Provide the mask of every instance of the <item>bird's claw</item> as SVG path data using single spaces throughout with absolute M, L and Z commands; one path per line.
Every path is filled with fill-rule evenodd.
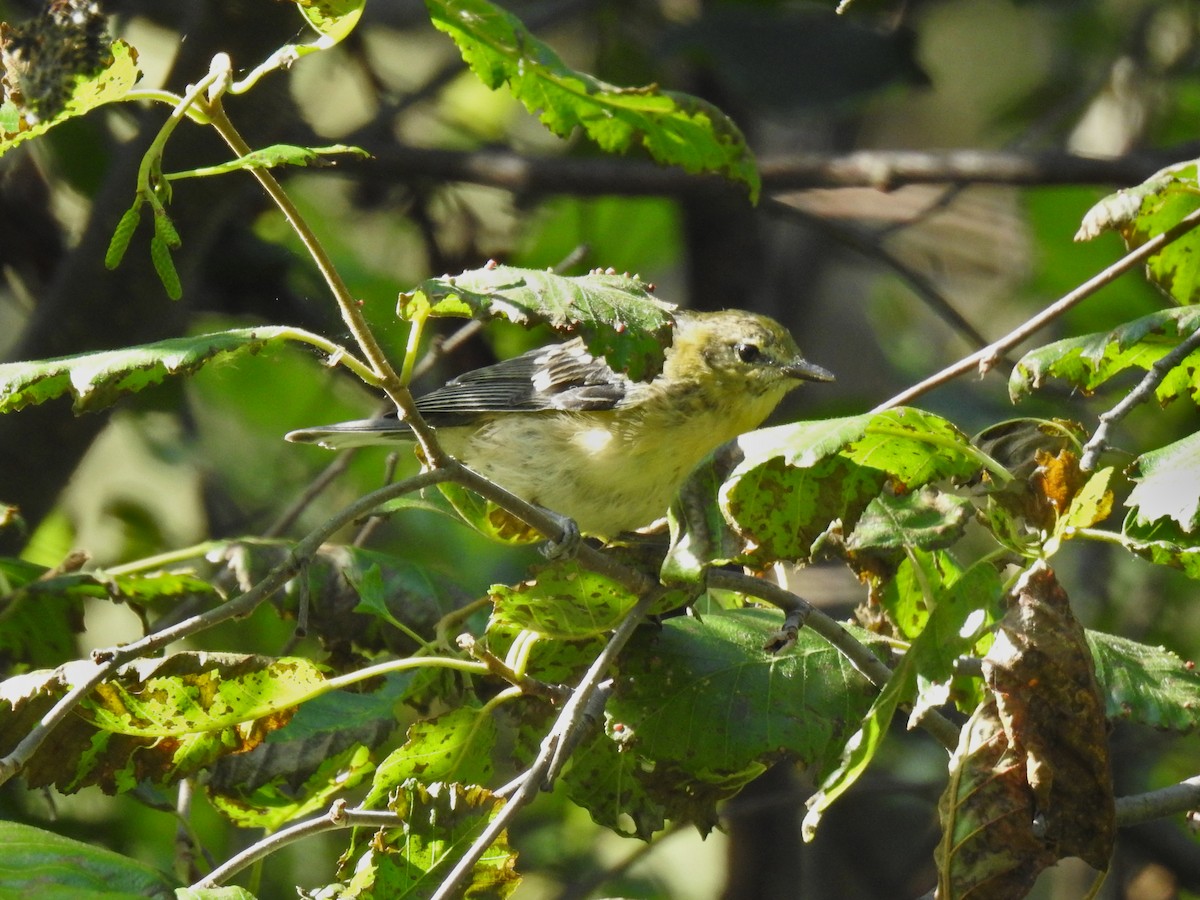
M 540 551 L 543 556 L 550 560 L 570 559 L 575 556 L 582 542 L 582 535 L 578 526 L 573 519 L 552 513 L 558 522 L 562 532 L 560 538 L 548 540 L 540 546 Z

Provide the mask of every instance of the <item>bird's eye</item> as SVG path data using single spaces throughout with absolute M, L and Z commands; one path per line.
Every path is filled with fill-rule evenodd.
M 752 363 L 761 358 L 761 350 L 756 344 L 743 342 L 735 345 L 734 350 L 740 360 L 744 363 Z

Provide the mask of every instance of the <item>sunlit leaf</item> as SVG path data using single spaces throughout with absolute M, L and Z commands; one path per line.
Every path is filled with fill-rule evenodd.
M 334 797 L 356 786 L 374 769 L 369 749 L 359 743 L 339 752 L 325 754 L 317 768 L 297 786 L 282 773 L 269 780 L 253 785 L 243 782 L 230 791 L 228 782 L 225 790 L 220 790 L 210 782 L 205 785 L 206 796 L 216 810 L 241 828 L 263 828 L 273 832 L 289 822 L 326 810 Z
M 504 801 L 480 787 L 441 783 L 429 785 L 408 782 L 395 792 L 391 806 L 404 826 L 382 830 L 360 858 L 348 861 L 352 875 L 346 885 L 346 896 L 411 897 L 431 895 L 452 867 L 504 805 Z M 515 869 L 516 854 L 508 844 L 506 832 L 502 832 L 473 868 L 458 895 L 503 898 L 510 895 L 520 881 Z
M 1109 331 L 1060 340 L 1027 353 L 1015 366 L 1009 380 L 1009 393 L 1014 402 L 1036 389 L 1049 377 L 1062 378 L 1081 390 L 1091 392 L 1118 374 L 1131 368 L 1145 371 L 1200 327 L 1200 308 L 1162 310 L 1123 324 Z M 1196 351 L 1172 370 L 1156 389 L 1156 396 L 1162 404 L 1182 396 L 1187 396 L 1200 403 L 1200 351 Z
M 302 657 L 274 659 L 203 654 L 195 657 L 195 670 L 158 674 L 163 668 L 159 659 L 132 665 L 122 670 L 123 678 L 104 682 L 80 705 L 79 713 L 98 728 L 120 734 L 151 737 L 169 737 L 218 731 L 263 717 L 284 714 L 315 693 L 325 681 L 316 664 Z
M 589 74 L 568 68 L 550 47 L 532 35 L 516 17 L 484 0 L 426 0 L 434 26 L 450 35 L 477 77 L 493 90 L 507 83 L 515 96 L 554 133 L 565 138 L 578 126 L 606 152 L 623 152 L 639 144 L 659 162 L 681 166 L 689 172 L 714 171 L 746 184 L 755 200 L 761 183 L 753 157 L 740 131 L 720 110 L 698 98 L 653 87 L 623 88 L 608 84 Z
M 1114 230 L 1121 234 L 1130 250 L 1141 246 L 1153 237 L 1167 230 L 1200 207 L 1200 183 L 1197 176 L 1197 162 L 1191 161 L 1163 169 L 1139 185 L 1119 191 L 1103 199 L 1087 213 L 1076 236 L 1076 240 L 1088 240 L 1107 230 Z M 1191 304 L 1200 298 L 1200 232 L 1194 229 L 1147 260 L 1147 275 L 1180 303 Z
M 302 16 L 323 38 L 321 46 L 331 46 L 343 40 L 356 26 L 361 16 L 366 0 L 294 0 Z
M 31 123 L 26 114 L 7 99 L 0 106 L 0 156 L 26 140 L 41 135 L 58 124 L 86 113 L 100 106 L 122 100 L 134 86 L 141 74 L 137 66 L 137 51 L 123 40 L 112 42 L 112 60 L 105 68 L 96 74 L 80 77 L 64 107 L 52 117 Z
M 618 625 L 638 601 L 638 597 L 616 582 L 589 570 L 572 560 L 553 562 L 535 569 L 530 578 L 515 586 L 495 585 L 489 590 L 494 604 L 496 621 L 535 631 L 547 637 L 571 640 L 590 637 L 610 631 Z M 667 596 L 660 605 L 658 612 L 679 606 L 684 598 Z
M 649 379 L 661 369 L 665 345 L 669 344 L 676 306 L 654 299 L 649 286 L 637 277 L 598 270 L 583 276 L 560 276 L 549 271 L 494 265 L 456 275 L 430 279 L 400 297 L 399 313 L 408 318 L 420 311 L 436 316 L 473 316 L 483 319 L 499 318 L 527 327 L 544 324 L 561 333 L 581 335 L 590 353 L 604 356 L 611 366 L 635 379 Z
M 736 440 L 744 456 L 719 492 L 720 507 L 743 536 L 755 560 L 808 559 L 818 538 L 836 521 L 844 531 L 854 528 L 864 510 L 887 486 L 899 495 L 939 479 L 967 478 L 979 471 L 983 458 L 962 433 L 945 419 L 916 409 L 900 409 L 874 414 L 781 426 L 752 432 Z
M 1135 460 L 1131 476 L 1136 485 L 1126 500 L 1126 505 L 1133 510 L 1136 523 L 1145 526 L 1165 517 L 1175 522 L 1184 533 L 1191 535 L 1200 527 L 1200 432 L 1156 450 L 1141 455 Z
M 1136 511 L 1131 510 L 1123 523 L 1123 534 L 1126 544 L 1132 552 L 1154 563 L 1180 569 L 1190 578 L 1200 579 L 1200 547 L 1194 535 L 1186 534 L 1176 521 L 1167 517 L 1162 517 L 1152 523 L 1139 522 Z
M 496 740 L 496 723 L 489 713 L 477 706 L 466 705 L 457 708 L 435 717 L 414 722 L 408 729 L 405 743 L 380 763 L 375 773 L 371 788 L 363 802 L 369 808 L 383 808 L 390 794 L 410 779 L 423 784 L 454 782 L 462 784 L 487 784 L 493 772 L 492 757 Z
M 1156 728 L 1185 732 L 1194 731 L 1200 723 L 1200 675 L 1194 662 L 1186 661 L 1164 647 L 1154 647 L 1118 636 L 1088 630 L 1087 638 L 1096 666 L 1096 674 L 1106 702 L 1106 714 L 1110 719 L 1132 722 Z
M 111 404 L 124 394 L 136 392 L 162 381 L 169 376 L 190 375 L 214 360 L 242 351 L 256 352 L 269 344 L 296 335 L 297 329 L 271 326 L 233 330 L 194 337 L 173 338 L 150 344 L 39 361 L 0 364 L 0 412 L 13 412 L 29 405 L 39 404 L 68 393 L 74 398 L 73 408 L 77 412 L 93 411 Z

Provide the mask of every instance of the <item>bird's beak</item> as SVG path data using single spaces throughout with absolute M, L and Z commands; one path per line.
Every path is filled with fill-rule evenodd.
M 828 382 L 835 381 L 835 376 L 831 372 L 802 358 L 798 357 L 781 367 L 782 371 L 789 376 L 798 380 Z

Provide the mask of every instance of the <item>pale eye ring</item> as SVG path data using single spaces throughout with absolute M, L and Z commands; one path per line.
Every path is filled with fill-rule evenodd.
M 741 342 L 735 345 L 734 350 L 740 361 L 744 363 L 752 363 L 761 358 L 762 353 L 758 345 L 746 342 Z

